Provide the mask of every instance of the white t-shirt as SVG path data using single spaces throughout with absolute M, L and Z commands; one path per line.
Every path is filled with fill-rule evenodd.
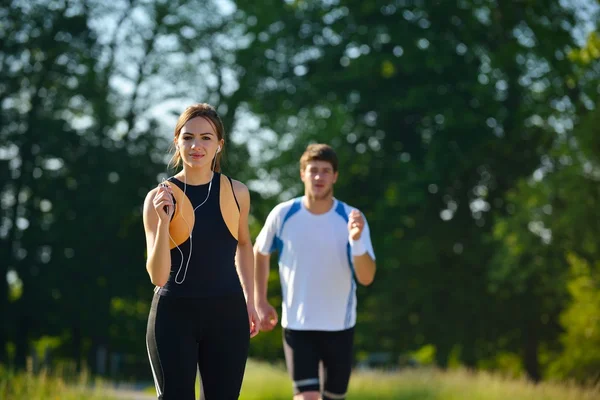
M 268 216 L 265 224 L 256 240 L 257 251 L 265 255 L 277 250 L 279 257 L 279 272 L 283 296 L 281 322 L 282 327 L 297 330 L 341 331 L 353 327 L 356 322 L 356 285 L 349 241 L 348 217 L 353 208 L 342 202 L 334 199 L 333 207 L 328 212 L 319 215 L 313 214 L 306 209 L 303 196 L 275 206 Z M 360 239 L 371 257 L 375 258 L 370 236 L 369 227 L 365 217 L 365 225 Z

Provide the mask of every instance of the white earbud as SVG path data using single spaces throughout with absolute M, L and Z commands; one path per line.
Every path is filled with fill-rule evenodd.
M 181 213 L 181 217 L 188 229 L 189 233 L 189 240 L 190 244 L 188 257 L 185 266 L 183 277 L 180 281 L 178 277 L 184 265 L 184 256 L 183 252 L 177 244 L 169 232 L 169 237 L 174 243 L 181 256 L 180 266 L 175 276 L 174 280 L 176 284 L 181 284 L 185 281 L 190 261 L 192 256 L 193 248 L 193 227 L 189 225 L 188 221 L 184 217 Z M 214 176 L 214 170 L 212 173 L 210 182 L 209 182 L 207 195 L 203 202 L 193 208 L 193 213 L 200 207 L 206 203 L 209 198 L 211 193 L 212 183 Z M 187 196 L 186 192 L 187 186 L 187 180 L 186 175 L 183 175 L 184 182 L 183 197 Z
M 184 265 L 184 256 L 183 252 L 171 236 L 169 231 L 169 236 L 170 240 L 174 243 L 181 256 L 180 266 L 175 276 L 174 280 L 176 284 L 181 284 L 186 280 L 187 273 L 193 250 L 193 229 L 185 219 L 181 213 L 182 219 L 188 228 L 190 245 L 188 257 L 185 263 L 185 268 L 182 280 L 178 278 L 182 269 Z M 214 157 L 212 167 L 212 173 L 210 182 L 209 182 L 207 195 L 203 202 L 193 208 L 193 213 L 200 207 L 206 203 L 209 198 L 211 193 L 212 183 L 214 176 L 214 170 L 216 163 L 216 157 Z M 187 188 L 187 178 L 185 174 L 183 176 L 184 180 L 183 197 L 187 196 L 186 192 Z M 217 153 L 221 151 L 221 145 L 218 145 L 217 149 Z M 175 146 L 178 150 L 178 146 L 176 143 Z

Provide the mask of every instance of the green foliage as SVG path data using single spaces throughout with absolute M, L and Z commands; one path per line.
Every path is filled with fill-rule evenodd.
M 572 299 L 569 305 L 563 312 L 560 319 L 565 332 L 561 337 L 561 341 L 564 347 L 558 358 L 549 368 L 549 376 L 563 378 L 573 378 L 583 382 L 599 382 L 600 376 L 600 263 L 592 266 L 585 261 L 573 255 L 569 259 L 571 267 L 571 278 L 568 284 L 568 289 Z
M 531 179 L 521 181 L 508 197 L 514 206 L 514 213 L 499 221 L 495 227 L 495 237 L 504 244 L 495 255 L 491 289 L 512 308 L 512 317 L 516 320 L 520 319 L 541 334 L 549 331 L 544 326 L 560 327 L 565 333 L 559 337 L 545 337 L 546 356 L 543 362 L 546 376 L 563 379 L 575 378 L 581 381 L 597 379 L 598 353 L 592 350 L 595 346 L 594 332 L 598 287 L 594 280 L 597 275 L 596 260 L 600 259 L 600 249 L 595 239 L 600 232 L 598 225 L 592 222 L 600 218 L 596 205 L 600 199 L 598 180 L 599 157 L 595 150 L 599 144 L 595 129 L 600 114 L 596 109 L 587 115 L 576 128 L 568 141 L 557 140 L 555 147 L 543 161 L 543 165 Z M 536 310 L 529 315 L 526 310 Z
M 431 345 L 425 345 L 416 351 L 412 353 L 412 357 L 421 365 L 429 365 L 434 364 L 435 360 L 435 346 Z
M 600 59 L 600 35 L 595 31 L 590 33 L 588 37 L 586 45 L 583 48 L 574 50 L 569 54 L 569 58 L 573 61 L 581 64 L 585 66 L 591 63 Z
M 114 400 L 114 398 L 106 394 L 106 386 L 100 381 L 95 381 L 91 380 L 88 374 L 83 371 L 78 377 L 66 377 L 61 373 L 50 373 L 44 370 L 36 374 L 30 372 L 16 373 L 11 370 L 7 370 L 4 366 L 0 365 L 0 398 L 8 400 L 79 400 L 83 398 L 91 400 Z M 97 388 L 91 389 L 92 385 Z
M 398 355 L 430 343 L 436 346 L 436 360 L 441 366 L 450 363 L 452 349 L 460 349 L 459 362 L 472 366 L 502 350 L 528 357 L 525 367 L 532 377 L 539 377 L 536 358 L 539 342 L 555 340 L 560 330 L 556 319 L 565 298 L 559 257 L 547 266 L 543 263 L 558 252 L 531 237 L 522 224 L 531 217 L 527 212 L 506 227 L 505 234 L 494 233 L 495 225 L 523 204 L 514 204 L 510 197 L 520 181 L 530 176 L 553 145 L 557 131 L 548 120 L 573 117 L 570 109 L 555 110 L 547 105 L 565 98 L 577 104 L 574 68 L 564 53 L 575 45 L 566 27 L 574 22 L 574 14 L 556 1 L 528 2 L 517 8 L 502 2 L 423 3 L 375 4 L 354 1 L 326 2 L 261 3 L 238 1 L 239 21 L 254 20 L 245 27 L 251 44 L 237 55 L 245 71 L 243 86 L 253 94 L 247 105 L 279 138 L 265 145 L 266 171 L 283 189 L 271 201 L 301 193 L 295 166 L 305 144 L 316 141 L 330 143 L 339 151 L 341 169 L 335 195 L 364 211 L 369 221 L 378 261 L 377 277 L 372 287 L 359 289 L 359 322 L 355 341 L 360 351 L 387 351 Z
M 491 358 L 479 361 L 477 365 L 478 369 L 489 371 L 494 371 L 495 373 L 514 378 L 519 378 L 523 376 L 524 372 L 522 360 L 519 354 L 504 352 L 499 352 Z
M 107 7 L 102 1 L 24 2 L 13 1 L 1 6 L 0 11 L 7 22 L 0 31 L 3 78 L 0 87 L 0 101 L 3 105 L 0 145 L 2 212 L 1 257 L 0 276 L 12 275 L 10 287 L 0 278 L 0 314 L 14 322 L 0 326 L 0 350 L 9 342 L 15 346 L 15 362 L 22 367 L 36 340 L 44 336 L 61 337 L 60 345 L 54 348 L 49 356 L 87 360 L 95 370 L 97 349 L 106 349 L 137 360 L 134 364 L 146 359 L 146 351 L 142 340 L 152 288 L 146 273 L 141 208 L 145 195 L 165 172 L 167 140 L 163 133 L 170 109 L 156 105 L 178 96 L 194 97 L 219 102 L 229 91 L 198 78 L 195 61 L 178 62 L 160 41 L 176 39 L 179 51 L 201 53 L 200 42 L 190 37 L 190 29 L 203 30 L 198 35 L 209 42 L 214 56 L 229 57 L 229 50 L 214 45 L 214 37 L 223 34 L 226 26 L 222 18 L 205 19 L 203 27 L 196 27 L 199 15 L 218 14 L 214 3 L 149 2 L 120 2 L 120 7 Z M 240 148 L 225 163 L 235 171 L 248 172 L 243 166 L 245 149 Z M 234 118 L 223 103 L 221 108 L 230 128 Z M 106 32 L 103 19 L 116 22 L 111 32 Z M 186 78 L 194 90 L 179 83 Z M 178 103 L 174 110 L 180 112 L 186 104 Z M 146 15 L 148 19 L 129 18 L 134 15 Z M 1 350 L 0 361 L 9 359 Z M 191 26 L 182 34 L 181 25 Z M 232 141 L 226 148 L 236 149 Z M 206 64 L 219 61 L 213 57 Z
M 165 153 L 172 136 L 173 119 L 189 102 L 206 101 L 217 105 L 227 127 L 225 172 L 249 184 L 252 191 L 251 231 L 254 238 L 273 205 L 302 193 L 297 161 L 308 142 L 328 142 L 338 150 L 341 168 L 335 196 L 361 209 L 369 219 L 379 267 L 374 285 L 360 288 L 356 348 L 359 355 L 383 351 L 396 357 L 412 353 L 424 363 L 500 370 L 517 376 L 522 369 L 535 378 L 546 373 L 555 377 L 593 378 L 596 363 L 594 319 L 597 289 L 599 175 L 597 32 L 590 35 L 587 44 L 578 51 L 572 35 L 576 13 L 558 0 L 526 1 L 517 8 L 509 2 L 379 2 L 238 1 L 228 12 L 219 1 L 117 1 L 114 8 L 101 1 L 39 2 L 12 1 L 0 7 L 5 23 L 0 29 L 2 72 L 0 130 L 0 275 L 11 279 L 0 279 L 0 314 L 12 323 L 0 326 L 0 360 L 7 360 L 5 348 L 22 367 L 28 353 L 50 349 L 53 357 L 88 361 L 94 368 L 97 349 L 120 353 L 131 361 L 132 374 L 148 374 L 143 338 L 152 289 L 145 272 L 141 207 L 145 194 L 165 172 Z M 265 360 L 282 359 L 279 327 L 252 340 L 251 355 Z M 454 398 L 433 388 L 408 386 L 398 397 Z M 277 306 L 282 301 L 273 261 L 268 298 Z M 587 267 L 586 273 L 569 272 L 568 254 Z

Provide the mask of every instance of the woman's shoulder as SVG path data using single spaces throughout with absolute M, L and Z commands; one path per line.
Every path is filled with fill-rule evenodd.
M 148 191 L 145 197 L 145 202 L 150 201 L 152 201 L 158 190 L 158 187 L 155 187 Z
M 235 191 L 236 196 L 238 193 L 249 193 L 249 189 L 248 188 L 244 183 L 229 176 L 224 174 L 222 174 L 222 176 L 230 181 L 234 191 Z
M 239 204 L 243 208 L 249 208 L 250 199 L 250 195 L 248 187 L 240 181 L 224 175 L 223 176 L 231 182 L 232 190 L 233 188 L 233 193 Z

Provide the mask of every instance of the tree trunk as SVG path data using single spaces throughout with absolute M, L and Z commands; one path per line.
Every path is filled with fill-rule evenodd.
M 71 329 L 71 333 L 72 339 L 70 344 L 71 346 L 71 353 L 76 363 L 76 369 L 77 373 L 80 373 L 82 369 L 82 337 L 80 324 L 79 319 L 76 319 Z
M 16 350 L 15 359 L 15 365 L 17 369 L 22 369 L 26 368 L 27 358 L 29 355 L 29 326 L 30 322 L 28 317 L 21 313 L 17 321 L 17 326 L 16 335 L 14 339 L 15 343 Z
M 536 330 L 535 324 L 529 323 L 524 331 L 523 354 L 524 366 L 527 374 L 530 379 L 535 382 L 539 382 L 541 378 L 540 374 L 538 354 L 538 348 L 539 342 Z
M 8 308 L 8 294 L 9 287 L 5 278 L 0 280 L 0 315 L 1 315 L 8 320 L 10 320 L 10 316 L 8 316 L 9 309 Z M 7 324 L 1 324 L 0 329 L 0 364 L 7 364 L 9 360 L 7 356 L 6 348 L 8 341 L 8 337 Z M 0 276 L 6 276 L 5 274 Z
M 436 346 L 436 354 L 435 352 L 436 364 L 441 368 L 447 368 L 452 347 L 447 344 L 449 343 L 437 343 Z

